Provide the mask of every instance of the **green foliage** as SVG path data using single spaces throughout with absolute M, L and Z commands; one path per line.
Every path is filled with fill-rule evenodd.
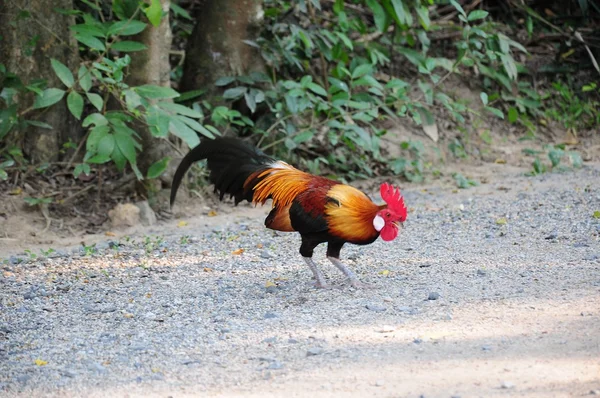
M 580 153 L 576 151 L 568 151 L 565 144 L 559 144 L 555 145 L 546 145 L 541 151 L 528 148 L 523 150 L 523 154 L 535 157 L 532 163 L 532 170 L 526 175 L 533 176 L 545 173 L 549 171 L 566 171 L 570 169 L 577 169 L 582 167 L 583 162 Z M 548 161 L 543 161 L 545 156 Z
M 259 48 L 269 68 L 269 76 L 255 73 L 248 76 L 220 78 L 215 84 L 224 88 L 223 97 L 232 105 L 243 102 L 253 114 L 268 109 L 268 115 L 258 117 L 254 124 L 239 122 L 237 130 L 248 130 L 260 136 L 259 142 L 264 148 L 290 154 L 309 152 L 313 159 L 300 158 L 310 170 L 318 171 L 323 164 L 332 171 L 355 176 L 369 176 L 387 169 L 412 180 L 422 180 L 423 165 L 415 150 L 406 148 L 408 157 L 391 161 L 386 158 L 387 148 L 381 146 L 381 139 L 388 131 L 377 126 L 384 120 L 400 123 L 407 119 L 422 127 L 426 134 L 437 140 L 437 125 L 433 111 L 443 106 L 457 123 L 463 123 L 465 112 L 475 112 L 442 91 L 439 86 L 447 77 L 466 68 L 485 68 L 493 80 L 510 88 L 517 76 L 517 67 L 512 55 L 514 50 L 525 51 L 522 46 L 500 33 L 487 20 L 487 12 L 478 9 L 467 14 L 457 2 L 451 2 L 460 13 L 462 38 L 457 45 L 459 51 L 456 59 L 440 57 L 430 51 L 429 32 L 443 28 L 431 20 L 429 2 L 375 1 L 358 1 L 351 7 L 340 1 L 336 2 L 325 20 L 318 11 L 322 5 L 317 1 L 307 2 L 295 8 L 281 0 L 269 0 L 265 2 L 266 29 L 260 38 L 247 44 Z M 413 68 L 407 78 L 391 77 L 387 73 L 392 67 L 392 58 L 398 54 Z M 485 110 L 499 117 L 504 117 L 503 111 L 492 105 L 494 98 L 483 92 Z M 373 14 L 374 26 L 365 21 L 365 12 Z M 291 12 L 299 22 L 291 23 L 286 18 Z
M 555 95 L 550 96 L 547 100 L 548 106 L 544 116 L 559 122 L 567 129 L 590 128 L 600 125 L 600 101 L 589 98 L 585 99 L 575 93 L 573 89 L 568 85 L 562 82 L 555 82 L 551 84 L 555 91 Z M 582 87 L 581 93 L 590 93 L 596 91 L 596 83 L 591 83 Z
M 2 65 L 0 72 L 4 75 L 5 86 L 0 96 L 8 107 L 0 110 L 0 140 L 13 131 L 18 131 L 29 125 L 52 129 L 50 125 L 33 120 L 27 120 L 23 117 L 32 110 L 49 108 L 65 99 L 69 112 L 88 130 L 83 163 L 75 165 L 73 173 L 75 177 L 82 173 L 89 174 L 96 165 L 112 162 L 122 171 L 128 164 L 140 180 L 143 176 L 137 165 L 138 155 L 142 148 L 133 124 L 146 126 L 154 137 L 165 138 L 172 134 L 180 138 L 192 148 L 199 143 L 198 134 L 212 138 L 220 133 L 215 127 L 203 124 L 204 114 L 199 111 L 171 101 L 181 95 L 171 88 L 152 85 L 131 87 L 125 83 L 131 58 L 125 53 L 147 49 L 142 43 L 123 39 L 148 29 L 148 24 L 136 19 L 139 15 L 138 10 L 142 10 L 154 27 L 161 23 L 162 9 L 159 1 L 155 0 L 148 4 L 130 0 L 115 0 L 113 4 L 113 10 L 118 18 L 112 21 L 102 22 L 95 15 L 76 10 L 71 10 L 77 17 L 77 23 L 70 28 L 83 51 L 87 52 L 89 60 L 83 63 L 75 73 L 57 59 L 51 59 L 51 67 L 64 87 L 47 87 L 45 82 L 23 83 Z M 32 105 L 19 114 L 15 97 L 26 92 L 34 93 Z M 146 178 L 158 178 L 166 168 L 168 159 L 163 159 L 149 169 Z M 0 147 L 0 156 L 9 157 L 0 163 L 0 179 L 6 179 L 7 175 L 5 169 L 14 165 L 14 158 L 9 156 Z M 110 98 L 121 104 L 118 110 L 107 110 L 106 105 Z M 93 3 L 85 3 L 100 13 Z
M 455 173 L 453 176 L 458 188 L 463 189 L 467 189 L 473 186 L 476 186 L 480 184 L 477 181 L 470 179 L 466 177 L 460 173 Z

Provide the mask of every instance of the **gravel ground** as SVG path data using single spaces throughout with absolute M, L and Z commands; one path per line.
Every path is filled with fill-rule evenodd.
M 549 397 L 600 395 L 600 220 L 592 216 L 600 207 L 600 166 L 594 165 L 577 172 L 528 178 L 511 173 L 496 173 L 487 184 L 457 192 L 448 186 L 407 187 L 403 192 L 411 212 L 402 236 L 392 244 L 379 241 L 367 247 L 347 246 L 341 253 L 363 281 L 375 284 L 375 289 L 354 291 L 325 259 L 323 246 L 314 255 L 336 289 L 318 291 L 311 286 L 310 272 L 298 254 L 299 236 L 264 230 L 262 216 L 268 210 L 241 208 L 229 215 L 212 217 L 208 226 L 204 217 L 188 218 L 189 225 L 165 224 L 143 235 L 99 243 L 95 248 L 59 248 L 47 258 L 29 259 L 24 255 L 9 256 L 0 274 L 0 395 L 28 397 L 173 396 L 278 396 L 485 397 L 494 396 Z

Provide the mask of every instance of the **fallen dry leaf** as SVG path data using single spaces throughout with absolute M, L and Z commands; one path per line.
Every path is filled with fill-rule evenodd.
M 110 231 L 106 231 L 105 234 L 105 236 L 114 237 L 117 235 L 115 233 Z
M 390 271 L 388 270 L 383 270 L 379 272 L 379 275 L 381 275 L 385 277 L 387 277 L 390 273 Z
M 507 219 L 505 217 L 501 217 L 501 218 L 496 219 L 496 224 L 499 225 L 506 225 L 507 223 Z
M 203 270 L 203 272 L 212 272 L 213 270 L 213 269 L 208 267 L 204 267 Z
M 275 283 L 271 281 L 267 281 L 265 284 L 265 288 L 273 287 L 277 285 Z
M 242 248 L 235 250 L 231 253 L 234 255 L 241 255 L 244 251 L 244 249 Z
M 506 164 L 506 160 L 501 158 L 499 158 L 495 160 L 495 163 L 498 164 Z
M 207 214 L 208 217 L 213 217 L 217 216 L 217 212 L 213 210 L 210 210 Z
M 258 243 L 260 244 L 257 244 L 257 248 L 262 249 L 263 248 L 263 244 L 262 243 Z
M 12 190 L 8 193 L 11 195 L 20 195 L 22 193 L 22 189 L 20 188 L 16 188 Z
M 564 137 L 563 143 L 567 145 L 574 145 L 578 144 L 578 140 L 576 136 L 576 133 L 571 129 L 570 129 L 566 131 L 565 138 Z
M 122 315 L 126 318 L 133 318 L 134 316 L 134 314 L 126 312 L 127 313 L 125 313 Z
M 48 362 L 44 360 L 37 358 L 39 359 L 35 359 L 35 362 L 34 360 L 35 365 L 40 366 L 44 366 L 48 364 Z
M 184 227 L 188 225 L 188 223 L 187 222 L 182 220 L 183 221 L 179 221 L 177 225 L 179 227 Z

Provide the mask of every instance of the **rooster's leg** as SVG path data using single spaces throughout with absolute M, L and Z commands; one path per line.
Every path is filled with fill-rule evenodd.
M 322 272 L 317 266 L 311 257 L 303 257 L 304 260 L 309 267 L 313 273 L 314 277 L 316 281 L 315 286 L 318 288 L 327 288 L 327 284 L 325 280 L 324 274 Z
M 346 265 L 339 259 L 340 253 L 343 243 L 335 243 L 329 242 L 327 250 L 327 258 L 348 278 L 350 285 L 356 288 L 370 288 L 371 286 L 358 280 L 358 278 L 354 272 Z
M 328 287 L 323 273 L 317 266 L 312 259 L 314 249 L 318 244 L 323 242 L 310 236 L 302 235 L 302 243 L 300 249 L 300 253 L 312 272 L 316 281 L 315 286 L 318 288 L 326 288 Z

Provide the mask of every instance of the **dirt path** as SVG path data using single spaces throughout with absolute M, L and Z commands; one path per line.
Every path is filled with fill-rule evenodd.
M 321 247 L 314 257 L 336 289 L 320 291 L 311 287 L 310 272 L 297 254 L 299 239 L 296 235 L 275 233 L 261 227 L 266 209 L 239 209 L 225 216 L 189 218 L 185 227 L 173 222 L 132 238 L 116 237 L 98 244 L 99 251 L 57 247 L 53 257 L 22 262 L 14 256 L 0 273 L 0 396 L 108 396 L 237 396 L 260 397 L 298 396 L 409 397 L 579 397 L 600 394 L 600 220 L 592 216 L 600 207 L 600 165 L 591 165 L 580 171 L 529 178 L 512 169 L 490 173 L 488 184 L 456 192 L 447 184 L 405 188 L 404 194 L 411 211 L 403 236 L 392 244 L 379 241 L 368 247 L 347 246 L 341 253 L 363 281 L 374 283 L 377 289 L 357 291 L 345 285 L 341 274 L 327 264 Z

